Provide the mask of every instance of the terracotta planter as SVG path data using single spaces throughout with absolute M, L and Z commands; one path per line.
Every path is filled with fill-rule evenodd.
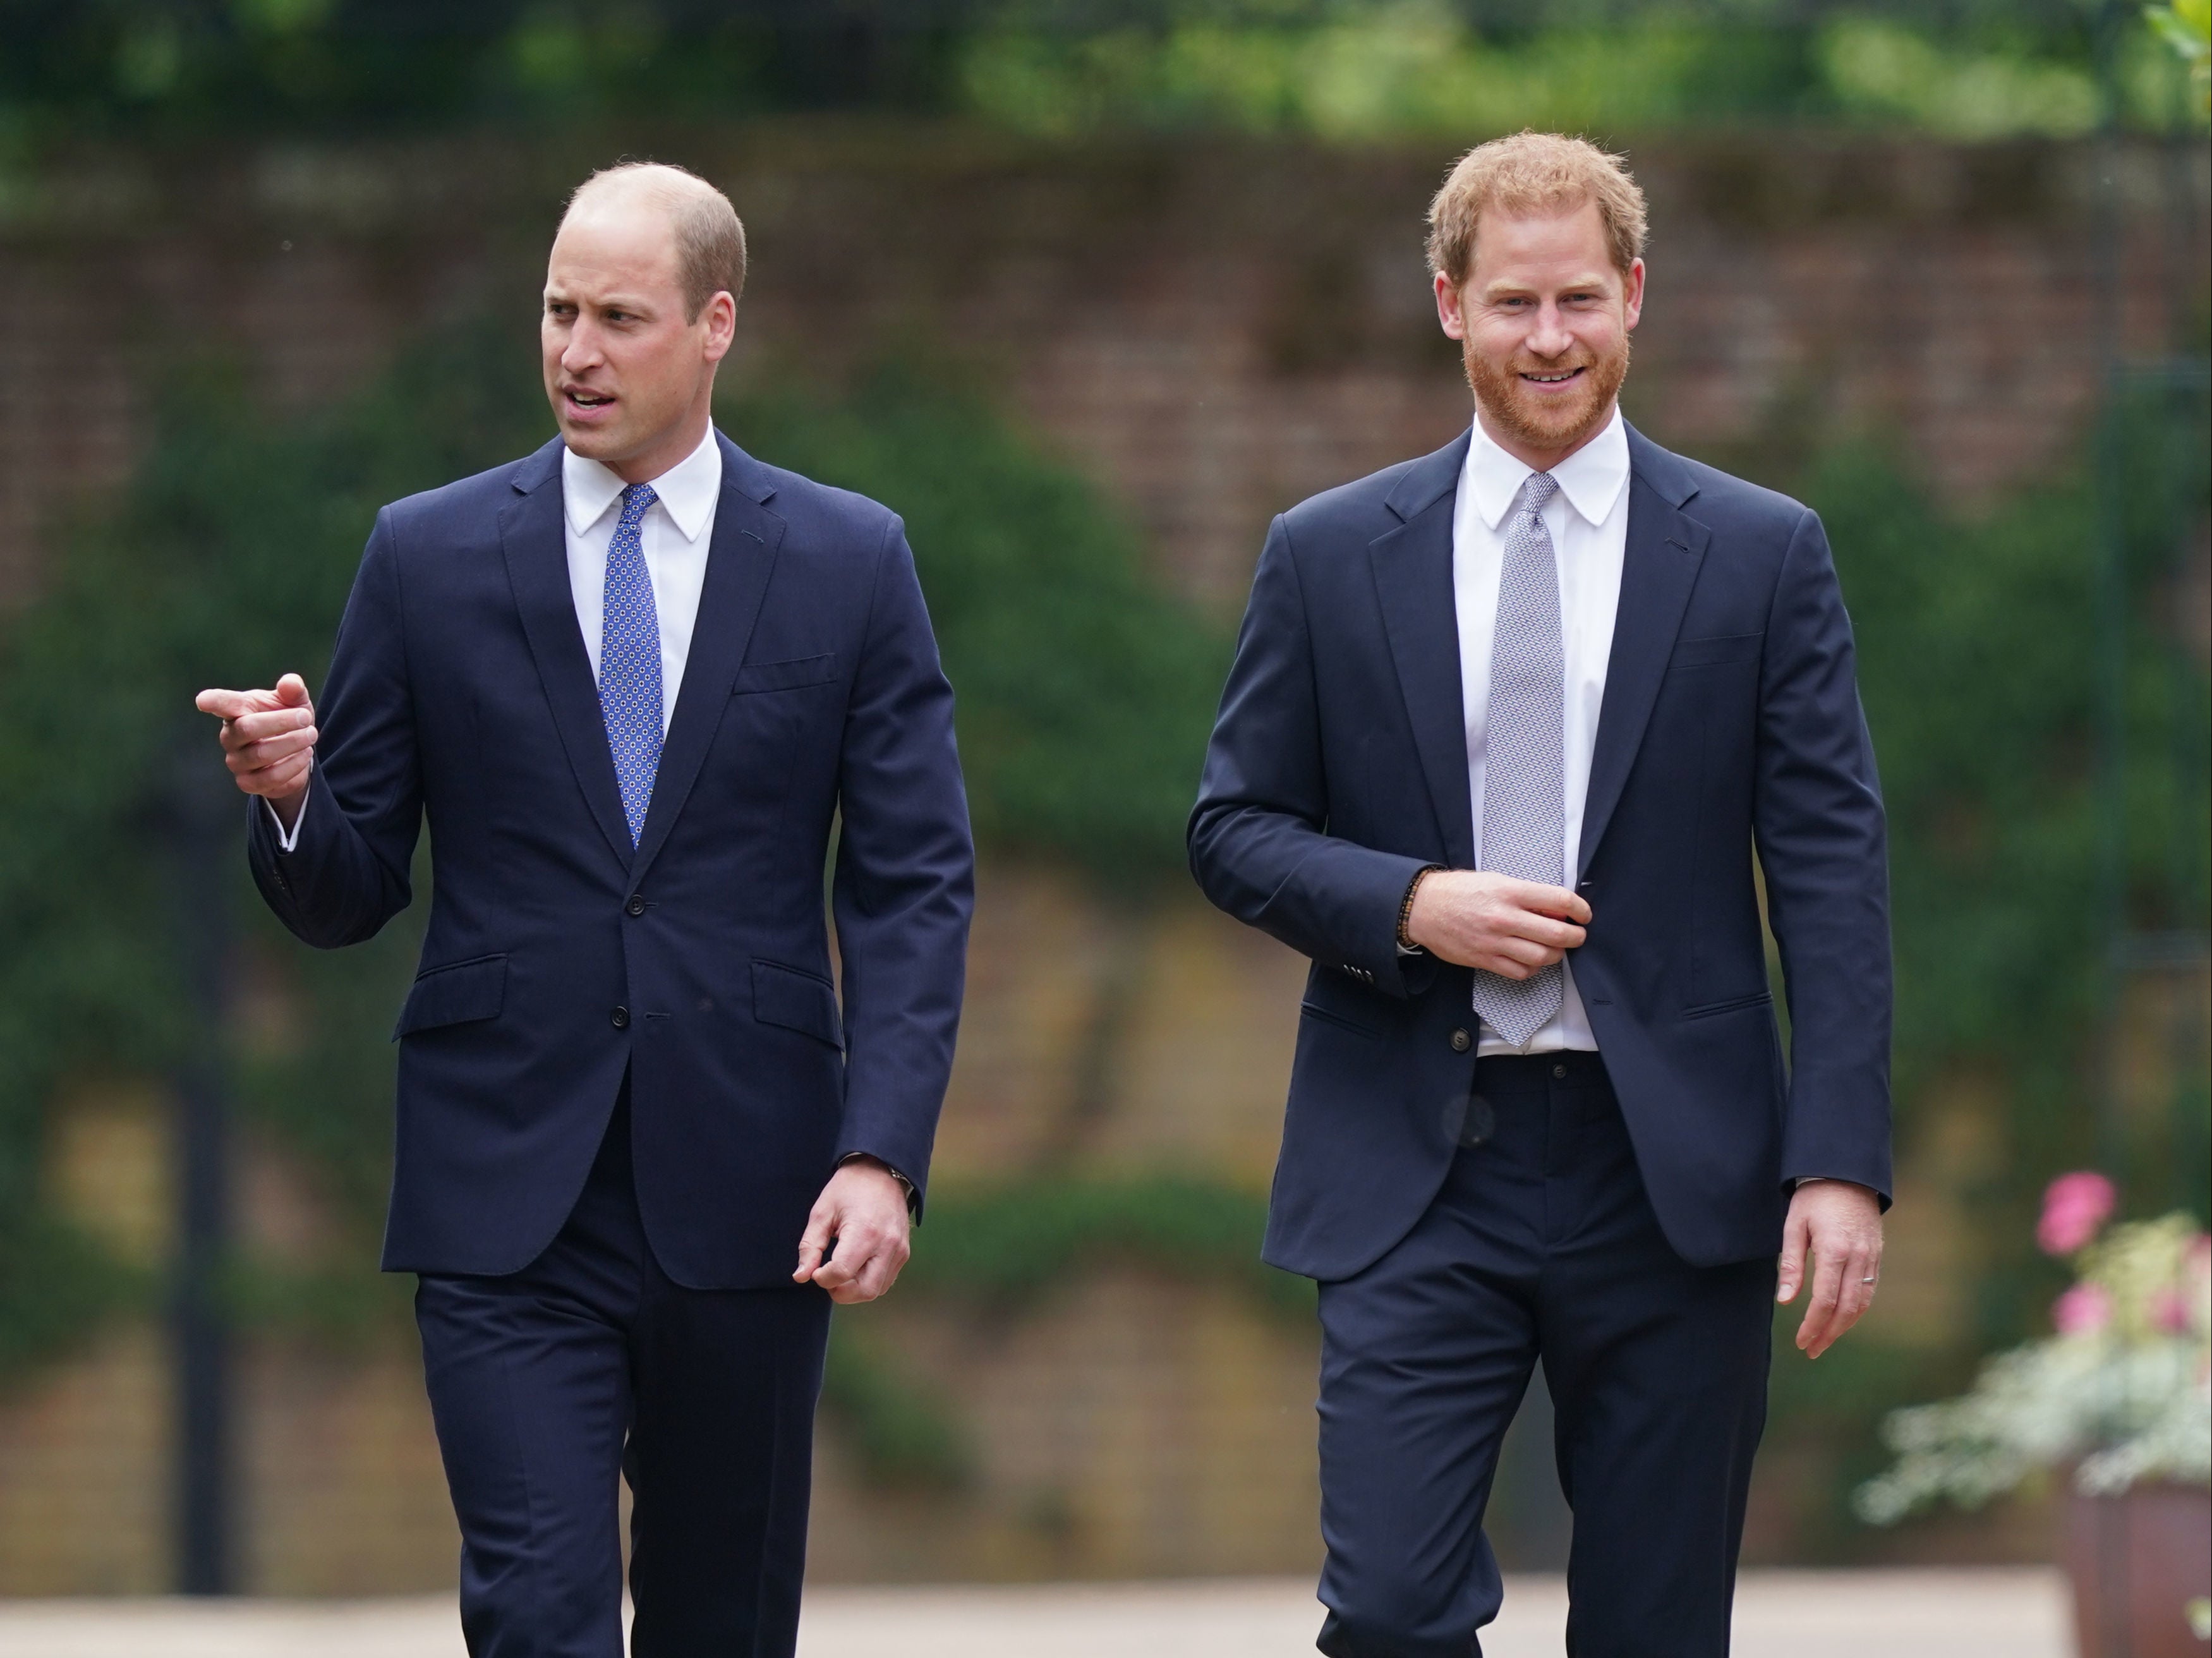
M 2088 1497 L 2075 1492 L 2068 1500 L 2063 1553 L 2072 1590 L 2080 1658 L 2206 1658 L 2212 1649 L 2194 1637 L 2185 1610 L 2191 1599 L 2212 1594 L 2212 1489 L 2146 1484 L 2116 1497 Z

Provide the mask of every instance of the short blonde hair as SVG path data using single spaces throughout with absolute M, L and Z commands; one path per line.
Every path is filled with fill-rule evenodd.
M 729 291 L 734 302 L 741 299 L 746 271 L 746 251 L 743 224 L 726 194 L 689 170 L 665 162 L 624 161 L 595 172 L 573 191 L 566 212 L 573 213 L 587 195 L 610 189 L 638 191 L 666 211 L 672 222 L 688 323 L 696 322 L 704 305 L 719 291 Z
M 1583 138 L 1527 131 L 1476 146 L 1458 161 L 1430 203 L 1427 253 L 1431 273 L 1446 276 L 1455 288 L 1464 283 L 1473 262 L 1478 223 L 1483 212 L 1494 209 L 1513 215 L 1571 209 L 1594 201 L 1603 225 L 1613 264 L 1625 276 L 1643 252 L 1646 236 L 1646 199 L 1620 156 L 1608 154 Z

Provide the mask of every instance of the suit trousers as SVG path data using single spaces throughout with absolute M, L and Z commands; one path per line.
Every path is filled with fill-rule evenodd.
M 1735 1573 L 1752 1463 L 1765 1420 L 1776 1265 L 1771 1258 L 1701 1269 L 1683 1262 L 1661 1235 L 1605 1066 L 1595 1053 L 1560 1053 L 1479 1060 L 1462 1145 L 1439 1193 L 1409 1234 L 1362 1273 L 1320 1286 L 1322 1525 L 1328 1552 L 1319 1596 L 1329 1610 L 1317 1645 L 1334 1658 L 1480 1658 L 1479 1629 L 1498 1614 L 1503 1584 L 1481 1524 L 1504 1436 L 1540 1357 L 1555 1405 L 1555 1458 L 1573 1518 L 1566 1650 L 1571 1658 L 1719 1658 L 1727 1652 Z
M 460 1616 L 471 1658 L 623 1658 L 618 1477 L 632 1490 L 632 1652 L 640 1658 L 789 1658 L 796 1643 L 810 1490 L 812 1423 L 823 1370 L 831 1303 L 813 1286 L 702 1291 L 674 1284 L 661 1270 L 643 1230 L 632 1177 L 627 1083 L 582 1193 L 557 1237 L 528 1268 L 504 1277 L 422 1276 L 415 1298 L 430 1403 L 462 1538 Z

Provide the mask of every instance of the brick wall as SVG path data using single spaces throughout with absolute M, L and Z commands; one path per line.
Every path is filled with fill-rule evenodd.
M 916 341 L 981 365 L 1047 439 L 1112 489 L 1148 531 L 1162 568 L 1190 592 L 1233 609 L 1269 515 L 1310 492 L 1442 443 L 1468 416 L 1450 346 L 1435 331 L 1419 252 L 1421 210 L 1447 156 L 1443 149 L 1356 150 L 1131 142 L 1047 149 L 956 132 L 799 125 L 548 144 L 460 141 L 416 147 L 69 155 L 0 193 L 0 355 L 10 378 L 0 424 L 0 596 L 28 591 L 50 527 L 125 475 L 161 365 L 215 351 L 240 357 L 273 399 L 301 406 L 348 386 L 428 314 L 490 303 L 528 317 L 561 193 L 586 169 L 627 149 L 684 161 L 726 185 L 747 220 L 754 262 L 733 374 L 832 376 L 859 358 Z M 1889 433 L 1968 502 L 2039 472 L 2076 437 L 2094 383 L 2095 331 L 2109 313 L 2131 347 L 2154 350 L 2202 319 L 2207 267 L 2208 160 L 2202 144 L 2119 154 L 2118 293 L 2100 292 L 2093 274 L 2094 152 L 2081 147 L 1843 143 L 1772 136 L 1630 147 L 1652 203 L 1651 292 L 1627 397 L 1632 415 L 1662 440 L 1728 464 L 1843 428 Z

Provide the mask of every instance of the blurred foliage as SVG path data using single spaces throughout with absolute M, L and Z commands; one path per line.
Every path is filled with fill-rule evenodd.
M 93 1247 L 51 1212 L 38 1186 L 46 1109 L 64 1077 L 167 1073 L 191 1048 L 186 999 L 164 932 L 173 867 L 165 851 L 179 767 L 216 764 L 205 720 L 189 708 L 195 689 L 302 666 L 319 681 L 366 524 L 383 501 L 525 446 L 497 350 L 459 336 L 427 355 L 436 373 L 403 371 L 332 421 L 284 422 L 258 412 L 234 380 L 203 373 L 174 387 L 155 416 L 157 435 L 109 517 L 66 538 L 39 603 L 6 623 L 0 677 L 0 1350 L 26 1360 L 95 1316 L 117 1290 Z M 389 1151 L 390 1057 L 385 1042 L 395 991 L 412 973 L 410 930 L 404 926 L 341 957 L 287 950 L 234 859 L 226 866 L 253 961 L 301 1011 L 280 1044 L 240 1055 L 240 1086 L 252 1105 L 317 1156 L 344 1209 L 371 1217 L 382 1200 Z
M 842 1312 L 834 1318 L 822 1389 L 822 1402 L 843 1424 L 863 1478 L 878 1489 L 956 1492 L 975 1483 L 978 1464 L 970 1433 L 951 1404 L 926 1381 L 899 1363 L 894 1351 Z
M 1017 1315 L 1030 1309 L 1078 1272 L 1110 1266 L 1134 1266 L 1181 1281 L 1221 1284 L 1274 1317 L 1310 1322 L 1316 1297 L 1311 1282 L 1266 1266 L 1257 1255 L 1266 1218 L 1266 1199 L 1254 1190 L 1186 1175 L 1153 1175 L 1114 1178 L 1028 1177 L 998 1187 L 941 1187 L 932 1194 L 927 1233 L 898 1284 L 902 1301 L 918 1297 L 982 1316 Z M 841 1311 L 835 1321 L 823 1399 L 846 1424 L 863 1473 L 878 1487 L 958 1491 L 975 1479 L 974 1434 L 957 1406 L 901 1364 L 893 1349 L 870 1336 L 865 1323 Z
M 1042 463 L 957 370 L 906 362 L 878 369 L 836 400 L 772 392 L 722 405 L 723 428 L 761 458 L 895 505 L 907 523 L 946 669 L 958 693 L 961 756 L 979 839 L 985 846 L 1037 851 L 1069 859 L 1118 893 L 1133 896 L 1182 874 L 1183 827 L 1230 649 L 1226 633 L 1158 588 L 1143 572 L 1137 537 L 1076 474 Z
M 2212 907 L 2212 742 L 2204 660 L 2178 635 L 2184 561 L 2204 534 L 2212 440 L 2203 391 L 2139 392 L 2118 408 L 2113 451 L 2122 469 L 2109 491 L 2126 568 L 2124 914 L 2106 915 L 2099 887 L 2099 635 L 2095 515 L 2107 501 L 2082 467 L 1975 519 L 1945 512 L 1909 472 L 1874 449 L 1850 448 L 1819 459 L 1802 486 L 1828 525 L 1859 640 L 1862 684 L 1890 813 L 1898 990 L 1895 1065 L 1902 1133 L 1912 1133 L 1916 1106 L 1960 1082 L 1993 1086 L 2002 1104 L 2003 1152 L 1979 1198 L 1976 1231 L 2004 1251 L 1984 1292 L 1974 1350 L 2019 1338 L 2039 1315 L 2051 1270 L 2033 1250 L 2033 1205 L 2051 1174 L 2100 1161 L 2094 1133 L 2110 1012 L 2112 930 L 2203 934 Z M 2212 1171 L 2185 1159 L 2191 1114 L 2178 1101 L 2174 1117 L 2133 1145 L 2124 1185 L 2143 1213 L 2180 1203 L 2204 1213 Z
M 2100 1163 L 2100 1096 L 2114 1083 L 2112 931 L 2203 936 L 2212 908 L 2212 685 L 2185 620 L 2186 563 L 2203 546 L 2212 478 L 2212 435 L 2202 386 L 2136 390 L 2115 408 L 2112 448 L 2122 471 L 2104 492 L 2080 465 L 1978 516 L 1952 511 L 1893 450 L 1869 442 L 1823 450 L 1766 473 L 1821 512 L 1857 635 L 1861 688 L 1879 757 L 1889 820 L 1897 988 L 1894 1076 L 1901 1161 L 1952 1111 L 1981 1111 L 1979 1163 L 1961 1193 L 1972 1254 L 1961 1318 L 1947 1345 L 1923 1351 L 1854 1339 L 1808 1366 L 1787 1345 L 1797 1314 L 1778 1319 L 1769 1442 L 1781 1456 L 1800 1447 L 1820 1473 L 1798 1483 L 1797 1535 L 1804 1550 L 1836 1558 L 1869 1547 L 1847 1498 L 1884 1461 L 1875 1429 L 1892 1407 L 1965 1387 L 1984 1353 L 2042 1333 L 2065 1275 L 2034 1248 L 2036 1203 L 2051 1175 Z M 2168 1097 L 2137 1112 L 2116 1153 L 2130 1213 L 2212 1210 L 2212 1121 L 2201 1034 L 2187 1052 L 2126 1055 L 2134 1069 L 2166 1077 Z M 2116 514 L 2125 579 L 2123 914 L 2108 915 L 2100 890 L 2100 651 L 2096 514 L 2108 501 Z
M 608 5 L 565 0 L 0 0 L 0 120 L 34 137 L 191 131 L 300 131 L 649 115 L 699 118 L 824 107 L 970 116 L 1039 132 L 1194 124 L 1357 138 L 1407 133 L 1464 135 L 1538 125 L 1619 132 L 1751 121 L 1868 122 L 1966 138 L 2085 131 L 2099 117 L 2096 63 L 2109 50 L 2123 116 L 2157 129 L 2190 119 L 2176 70 L 2137 9 L 2118 0 L 635 0 Z
M 1489 27 L 1438 0 L 1398 0 L 1365 7 L 1303 8 L 1267 24 L 1200 8 L 1158 27 L 1064 35 L 1014 27 L 981 33 L 960 58 L 969 106 L 1004 125 L 1057 135 L 1112 126 L 1218 125 L 1263 132 L 1310 132 L 1340 140 L 1509 131 L 1522 126 L 1613 134 L 1771 121 L 1901 128 L 1966 141 L 2025 134 L 2075 137 L 2097 126 L 2103 109 L 2088 31 L 2062 12 L 2040 32 L 2016 15 L 2003 26 L 1933 27 L 1928 10 L 1802 7 L 1754 17 L 1722 15 L 1723 7 L 1552 7 L 1547 27 Z M 2118 41 L 2114 77 L 2122 119 L 2160 131 L 2186 121 L 2171 58 L 2139 27 Z
M 2187 66 L 2200 122 L 2212 116 L 2212 0 L 2168 0 L 2168 3 L 2146 8 L 2146 16 L 2158 34 L 2176 52 Z
M 949 1192 L 933 1197 L 927 1248 L 915 1254 L 901 1286 L 1003 1308 L 1030 1305 L 1077 1267 L 1109 1262 L 1141 1266 L 1185 1279 L 1210 1279 L 1249 1292 L 1258 1304 L 1294 1315 L 1309 1314 L 1315 1302 L 1311 1283 L 1265 1266 L 1257 1255 L 1267 1209 L 1259 1193 L 1186 1176 L 1150 1175 L 1109 1179 L 1062 1178 L 1048 1182 L 1024 1181 L 994 1190 Z

